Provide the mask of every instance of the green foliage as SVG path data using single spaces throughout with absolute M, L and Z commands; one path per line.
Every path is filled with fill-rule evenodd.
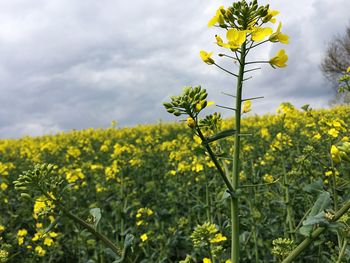
M 7 251 L 10 262 L 85 262 L 89 260 L 113 262 L 117 256 L 121 257 L 129 234 L 134 236 L 133 243 L 127 250 L 125 262 L 177 262 L 189 255 L 193 262 L 201 262 L 208 252 L 194 248 L 190 237 L 196 226 L 211 221 L 228 240 L 219 244 L 224 251 L 221 255 L 222 262 L 229 258 L 230 226 L 226 212 L 229 208 L 229 203 L 222 200 L 226 188 L 203 152 L 203 147 L 193 135 L 191 129 L 181 124 L 159 124 L 132 128 L 76 131 L 49 136 L 0 141 L 0 184 L 4 188 L 0 192 L 0 235 L 2 242 L 0 249 Z M 325 190 L 332 194 L 332 185 L 330 148 L 349 135 L 350 111 L 349 107 L 339 107 L 328 110 L 302 112 L 285 104 L 277 115 L 255 116 L 243 119 L 243 132 L 253 134 L 242 138 L 245 146 L 242 150 L 242 187 L 239 196 L 241 200 L 241 241 L 244 246 L 241 262 L 255 262 L 255 246 L 257 246 L 259 262 L 274 261 L 272 241 L 279 237 L 289 238 L 289 228 L 286 224 L 286 207 L 291 205 L 295 231 L 292 235 L 296 246 L 304 237 L 298 231 L 298 224 L 305 220 L 321 192 Z M 40 169 L 32 163 L 52 163 L 56 165 L 49 175 L 39 177 L 53 183 L 42 183 L 41 187 L 53 193 L 70 211 L 86 221 L 91 217 L 89 209 L 100 208 L 102 217 L 96 228 L 116 242 L 120 251 L 118 255 L 112 253 L 90 233 L 63 215 L 56 206 L 48 214 L 43 213 L 34 218 L 33 211 L 39 191 L 31 185 L 26 175 L 37 180 L 37 174 L 25 172 Z M 330 262 L 331 255 L 338 256 L 337 233 L 326 231 L 318 244 L 313 245 L 294 262 L 315 262 L 319 258 L 326 263 Z M 350 197 L 348 189 L 350 168 L 346 161 L 334 164 L 338 207 Z M 47 228 L 47 234 L 54 232 L 58 234 L 51 246 L 44 245 L 45 237 L 32 241 L 37 232 L 44 233 Z M 226 137 L 220 141 L 222 151 L 232 152 L 232 137 Z M 334 232 L 341 231 L 341 236 L 347 236 L 349 221 L 344 215 L 341 228 L 337 227 Z M 288 178 L 288 187 L 291 198 L 287 205 L 284 195 L 284 171 Z M 18 244 L 17 232 L 23 228 L 28 231 L 23 244 Z M 232 126 L 232 120 L 223 120 L 219 129 L 225 130 Z M 275 182 L 266 186 L 265 174 L 271 175 Z M 339 133 L 335 138 L 327 132 L 335 126 Z M 233 164 L 224 156 L 219 159 L 229 167 Z M 19 199 L 20 193 L 28 193 L 32 199 Z M 47 252 L 41 256 L 34 249 L 39 246 Z M 13 181 L 24 183 L 15 186 L 21 191 L 15 191 Z M 142 207 L 145 212 L 138 218 L 137 213 Z M 142 234 L 147 234 L 148 240 L 141 241 Z M 335 211 L 334 203 L 326 212 Z M 47 171 L 47 164 L 42 171 Z M 36 224 L 43 224 L 39 229 Z

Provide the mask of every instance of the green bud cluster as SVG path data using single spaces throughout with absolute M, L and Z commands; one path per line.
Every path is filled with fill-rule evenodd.
M 257 0 L 253 0 L 252 2 L 248 3 L 244 0 L 238 2 L 234 2 L 232 7 L 230 7 L 226 10 L 222 9 L 221 11 L 223 18 L 224 22 L 219 25 L 220 27 L 225 28 L 236 28 L 242 30 L 249 29 L 250 25 L 257 23 L 260 19 L 264 23 L 268 22 L 271 18 L 268 14 L 269 5 L 263 6 L 258 6 Z
M 279 238 L 272 241 L 273 247 L 271 252 L 275 255 L 280 257 L 283 258 L 289 254 L 293 249 L 294 247 L 294 241 L 288 238 Z
M 49 164 L 36 164 L 32 170 L 25 171 L 19 176 L 17 180 L 13 182 L 15 189 L 20 192 L 20 197 L 24 199 L 31 199 L 37 194 L 41 195 L 42 193 L 47 194 L 49 193 L 56 197 L 60 190 L 61 186 L 64 181 L 62 177 L 57 174 L 55 165 Z
M 2 249 L 0 249 L 0 262 L 7 262 L 9 254 L 10 253 L 6 250 Z
M 191 235 L 191 237 L 193 244 L 195 248 L 205 247 L 209 245 L 210 244 L 210 240 L 213 239 L 218 230 L 214 224 L 207 222 L 202 225 L 198 225 L 195 229 Z
M 207 94 L 206 90 L 201 88 L 201 86 L 194 87 L 185 87 L 182 94 L 178 96 L 174 96 L 170 97 L 172 102 L 166 103 L 162 103 L 168 112 L 176 116 L 180 116 L 184 114 L 188 115 L 193 118 L 197 117 L 200 111 L 206 107 L 208 103 L 206 99 L 208 94 Z
M 203 119 L 201 119 L 199 123 L 201 127 L 202 127 L 208 130 L 216 132 L 220 129 L 222 121 L 221 114 L 216 112 L 215 113 L 208 115 Z

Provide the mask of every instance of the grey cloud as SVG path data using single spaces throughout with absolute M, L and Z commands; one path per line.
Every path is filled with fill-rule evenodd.
M 118 121 L 121 126 L 142 123 L 153 123 L 160 119 L 167 121 L 175 119 L 162 108 L 162 103 L 171 95 L 180 93 L 183 86 L 200 84 L 209 91 L 209 98 L 220 104 L 232 105 L 232 100 L 219 92 L 234 89 L 234 79 L 212 66 L 206 65 L 200 61 L 198 54 L 201 49 L 218 51 L 214 44 L 215 28 L 208 29 L 205 25 L 221 3 L 227 6 L 231 1 L 216 3 L 201 0 L 180 2 L 175 0 L 131 1 L 108 0 L 96 1 L 70 1 L 66 0 L 54 1 L 15 0 L 0 2 L 0 88 L 2 95 L 0 99 L 0 138 L 15 137 L 26 135 L 37 135 L 65 130 L 109 126 L 112 120 Z M 269 65 L 263 65 L 262 71 L 254 74 L 254 78 L 247 82 L 244 93 L 246 97 L 265 95 L 266 99 L 254 102 L 255 112 L 274 111 L 280 102 L 289 100 L 298 105 L 306 101 L 317 106 L 325 106 L 332 95 L 317 68 L 328 40 L 346 26 L 347 12 L 350 8 L 348 0 L 324 1 L 299 1 L 270 3 L 274 8 L 281 11 L 280 18 L 283 22 L 283 31 L 291 35 L 291 44 L 287 46 L 268 46 L 256 52 L 254 58 L 268 59 L 280 48 L 286 48 L 290 59 L 288 68 L 272 70 Z M 224 65 L 233 68 L 228 62 L 220 62 Z M 224 112 L 225 117 L 230 113 Z

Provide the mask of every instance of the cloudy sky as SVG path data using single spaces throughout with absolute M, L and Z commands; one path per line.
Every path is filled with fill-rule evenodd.
M 119 126 L 153 123 L 160 121 L 175 121 L 174 117 L 166 113 L 161 104 L 171 95 L 179 95 L 183 86 L 200 85 L 208 90 L 210 99 L 221 105 L 233 106 L 231 100 L 220 93 L 233 91 L 236 82 L 231 76 L 202 62 L 199 57 L 199 50 L 220 52 L 214 43 L 214 35 L 218 33 L 224 35 L 218 28 L 207 28 L 207 23 L 220 5 L 229 6 L 232 1 L 193 0 L 189 1 L 167 0 L 98 0 L 0 0 L 0 138 L 12 138 L 28 135 L 37 135 L 93 127 L 109 127 L 112 120 L 117 121 Z M 281 48 L 285 48 L 289 56 L 288 67 L 283 69 L 273 69 L 268 65 L 263 65 L 261 71 L 253 74 L 253 79 L 246 82 L 244 97 L 265 96 L 263 100 L 253 102 L 253 113 L 273 112 L 281 102 L 288 101 L 299 107 L 308 102 L 313 108 L 328 107 L 332 92 L 319 70 L 319 65 L 329 41 L 337 34 L 342 34 L 349 23 L 350 0 L 264 0 L 261 4 L 270 3 L 271 8 L 279 10 L 278 20 L 283 22 L 282 31 L 290 36 L 290 45 L 268 44 L 256 50 L 250 59 L 269 59 Z M 230 66 L 234 72 L 236 67 L 214 56 L 219 64 Z M 222 112 L 227 117 L 228 112 Z

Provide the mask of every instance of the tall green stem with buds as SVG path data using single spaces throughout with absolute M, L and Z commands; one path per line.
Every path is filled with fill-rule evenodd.
M 273 67 L 285 67 L 288 57 L 283 49 L 278 52 L 276 56 L 267 61 L 246 61 L 248 53 L 254 48 L 268 42 L 280 42 L 286 44 L 288 43 L 288 36 L 281 33 L 281 22 L 275 32 L 269 27 L 263 27 L 263 25 L 270 22 L 273 23 L 278 12 L 269 9 L 269 5 L 263 6 L 259 6 L 256 0 L 249 3 L 243 0 L 234 3 L 231 7 L 226 9 L 222 6 L 217 10 L 215 16 L 209 21 L 208 26 L 215 26 L 225 30 L 227 42 L 224 41 L 219 35 L 215 35 L 216 43 L 219 47 L 223 48 L 232 53 L 234 55 L 220 54 L 218 56 L 233 60 L 238 63 L 239 67 L 238 72 L 234 73 L 217 64 L 212 57 L 213 52 L 200 51 L 200 56 L 205 63 L 209 65 L 214 65 L 221 70 L 237 78 L 237 82 L 235 95 L 228 95 L 235 98 L 235 108 L 224 106 L 218 106 L 220 107 L 235 111 L 235 126 L 231 129 L 217 132 L 220 115 L 216 113 L 208 116 L 204 119 L 199 118 L 200 112 L 209 104 L 206 99 L 207 95 L 206 91 L 199 86 L 194 88 L 190 87 L 185 88 L 183 94 L 179 96 L 173 96 L 170 103 L 163 103 L 168 112 L 176 116 L 187 115 L 187 124 L 192 130 L 202 141 L 203 145 L 218 171 L 224 182 L 230 197 L 231 205 L 231 262 L 240 263 L 239 233 L 239 203 L 240 187 L 239 183 L 240 165 L 241 133 L 241 115 L 246 112 L 250 111 L 251 100 L 260 98 L 262 97 L 258 97 L 243 99 L 243 85 L 244 81 L 250 79 L 243 77 L 245 73 L 254 71 L 261 68 L 252 68 L 246 69 L 247 66 L 259 63 L 268 63 Z M 213 149 L 210 144 L 229 136 L 234 136 L 234 150 L 232 158 L 232 170 L 227 168 L 223 169 L 221 161 Z
M 235 123 L 235 135 L 234 146 L 233 161 L 232 184 L 233 188 L 236 192 L 239 187 L 240 158 L 240 143 L 241 121 L 242 95 L 243 80 L 244 76 L 246 49 L 246 42 L 244 42 L 241 47 L 240 57 L 239 62 L 240 67 L 238 76 L 236 92 L 236 100 Z M 231 236 L 232 241 L 231 244 L 231 262 L 239 262 L 239 199 L 231 196 L 231 227 L 232 225 Z

